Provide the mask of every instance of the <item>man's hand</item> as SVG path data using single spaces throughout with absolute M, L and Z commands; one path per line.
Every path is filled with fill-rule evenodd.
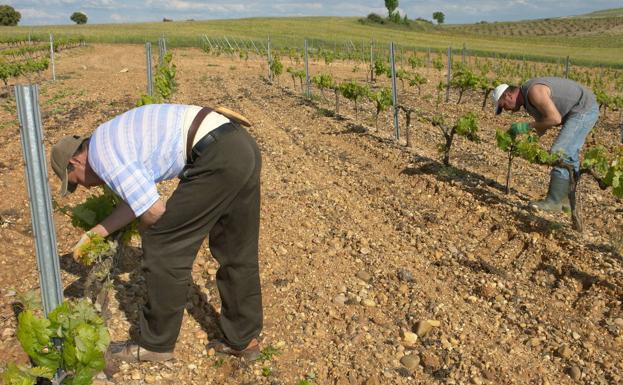
M 82 251 L 83 247 L 87 245 L 91 242 L 91 238 L 94 234 L 93 232 L 89 231 L 87 231 L 81 236 L 79 240 L 74 246 L 72 250 L 73 257 L 75 261 L 80 262 L 80 261 L 82 257 Z
M 528 133 L 531 129 L 530 124 L 527 122 L 516 122 L 512 124 L 509 132 L 511 136 L 515 137 L 519 135 Z

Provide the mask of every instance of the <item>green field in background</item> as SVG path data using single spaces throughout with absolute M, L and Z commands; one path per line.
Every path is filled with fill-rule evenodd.
M 586 65 L 603 65 L 623 68 L 623 31 L 605 35 L 576 37 L 554 36 L 523 36 L 515 38 L 479 35 L 472 33 L 467 34 L 455 26 L 436 27 L 423 24 L 410 29 L 406 27 L 362 24 L 354 17 L 290 17 L 286 18 L 256 18 L 229 20 L 159 22 L 150 23 L 82 25 L 1 27 L 0 37 L 33 35 L 43 39 L 51 32 L 60 37 L 81 36 L 89 43 L 143 43 L 147 41 L 155 42 L 162 35 L 166 36 L 168 46 L 200 46 L 203 33 L 211 37 L 227 36 L 242 39 L 266 40 L 270 36 L 276 47 L 293 46 L 302 47 L 304 38 L 333 42 L 339 46 L 350 40 L 358 48 L 372 40 L 381 44 L 386 44 L 392 41 L 402 47 L 422 49 L 430 48 L 435 50 L 446 49 L 449 45 L 458 50 L 465 44 L 468 50 L 489 56 L 496 54 L 507 55 L 516 58 L 524 57 L 529 60 L 540 60 L 555 61 L 570 56 L 572 63 Z
M 597 11 L 593 12 L 583 15 L 577 16 L 580 17 L 609 17 L 613 16 L 618 17 L 623 17 L 623 7 L 619 8 L 616 8 Z

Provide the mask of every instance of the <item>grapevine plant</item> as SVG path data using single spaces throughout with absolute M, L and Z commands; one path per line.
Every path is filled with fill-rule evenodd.
M 445 139 L 445 143 L 439 145 L 438 148 L 439 152 L 443 155 L 443 162 L 445 166 L 450 166 L 450 151 L 456 135 L 464 137 L 470 141 L 476 143 L 480 142 L 477 132 L 478 132 L 478 126 L 476 116 L 471 112 L 460 117 L 453 126 L 446 125 L 442 116 L 437 116 L 432 119 L 431 123 L 435 126 L 439 127 Z
M 539 143 L 538 136 L 534 134 L 516 136 L 509 131 L 496 130 L 496 135 L 497 147 L 508 154 L 508 159 L 506 185 L 506 194 L 510 194 L 510 186 L 512 171 L 512 166 L 513 160 L 517 157 L 523 158 L 531 163 L 546 165 L 553 165 L 559 158 L 559 154 L 551 154 L 541 147 Z
M 162 65 L 159 65 L 155 74 L 154 79 L 155 92 L 153 96 L 143 94 L 137 103 L 137 106 L 160 103 L 169 99 L 173 92 L 174 92 L 177 85 L 175 80 L 176 72 L 176 66 L 172 62 L 172 53 L 168 53 L 164 56 Z
M 88 385 L 92 383 L 94 375 L 105 368 L 104 354 L 110 342 L 109 334 L 104 322 L 88 299 L 64 302 L 46 316 L 42 317 L 40 305 L 31 299 L 35 296 L 31 294 L 23 301 L 24 309 L 18 316 L 17 338 L 35 366 L 31 367 L 9 363 L 2 375 L 3 381 L 10 385 L 35 385 L 40 377 L 49 379 L 53 385 Z
M 287 72 L 291 75 L 294 89 L 296 89 L 296 80 L 298 79 L 300 83 L 301 89 L 302 92 L 304 88 L 304 81 L 306 77 L 306 74 L 304 70 L 298 70 L 294 68 L 290 67 L 288 67 L 286 71 Z
M 453 87 L 458 88 L 459 92 L 459 96 L 457 104 L 460 104 L 464 93 L 467 91 L 471 91 L 475 90 L 479 87 L 482 80 L 479 76 L 475 74 L 464 65 L 459 65 L 459 69 L 454 72 L 450 85 Z
M 344 97 L 354 102 L 355 106 L 355 113 L 356 111 L 355 119 L 358 120 L 359 105 L 359 101 L 363 98 L 369 95 L 369 88 L 354 81 L 350 81 L 340 85 L 341 92 Z
M 108 240 L 96 234 L 89 234 L 90 242 L 86 242 L 76 253 L 80 261 L 88 266 L 93 265 L 85 283 L 85 298 L 77 301 L 66 301 L 60 305 L 45 318 L 40 315 L 40 307 L 30 296 L 23 300 L 24 310 L 18 316 L 17 337 L 25 351 L 36 366 L 30 367 L 9 364 L 3 374 L 3 380 L 9 385 L 34 385 L 39 378 L 47 378 L 55 385 L 88 385 L 92 383 L 93 376 L 105 367 L 104 354 L 110 342 L 109 336 L 103 320 L 97 313 L 93 304 L 88 298 L 95 298 L 95 303 L 102 310 L 105 303 L 106 291 L 111 285 L 109 275 L 117 249 L 117 242 Z M 89 197 L 82 203 L 73 207 L 57 207 L 58 210 L 70 216 L 72 225 L 77 228 L 87 231 L 110 215 L 121 200 L 108 189 L 104 189 L 101 193 Z M 136 231 L 136 220 L 117 233 L 117 239 L 126 243 Z
M 85 265 L 91 267 L 86 279 L 84 294 L 85 296 L 103 304 L 102 309 L 106 304 L 106 292 L 111 286 L 110 272 L 114 265 L 116 256 L 121 252 L 121 248 L 129 242 L 133 235 L 137 234 L 137 219 L 110 236 L 105 238 L 88 231 L 105 218 L 109 216 L 121 201 L 110 189 L 104 188 L 101 193 L 89 197 L 82 203 L 73 207 L 57 207 L 58 210 L 70 216 L 73 226 L 82 230 L 86 231 L 90 238 L 89 242 L 85 242 L 79 249 L 74 252 L 74 258 Z
M 115 208 L 122 201 L 110 189 L 104 188 L 100 194 L 91 196 L 82 203 L 77 205 L 70 209 L 64 208 L 61 209 L 71 217 L 71 221 L 73 226 L 82 230 L 88 231 L 112 213 Z M 80 261 L 88 266 L 101 262 L 105 259 L 111 257 L 116 251 L 117 244 L 113 241 L 108 240 L 96 234 L 89 234 L 91 241 L 86 243 L 80 248 L 79 253 Z M 132 236 L 138 233 L 137 228 L 137 220 L 118 231 L 122 243 L 125 244 L 130 240 Z
M 535 134 L 530 134 L 518 137 L 511 134 L 510 130 L 505 132 L 498 129 L 496 136 L 498 147 L 509 154 L 506 188 L 506 193 L 510 191 L 511 168 L 513 159 L 518 156 L 531 163 L 566 168 L 570 176 L 570 186 L 569 197 L 572 221 L 576 230 L 581 232 L 583 228 L 577 192 L 579 182 L 582 175 L 587 174 L 591 175 L 603 191 L 611 186 L 613 195 L 619 198 L 623 198 L 623 148 L 620 147 L 610 154 L 602 147 L 593 147 L 586 151 L 579 171 L 565 161 L 562 153 L 551 154 L 541 147 Z
M 388 88 L 382 88 L 380 91 L 370 94 L 370 98 L 374 103 L 376 107 L 375 114 L 375 127 L 378 132 L 378 120 L 380 113 L 385 111 L 391 106 L 393 101 L 392 96 L 392 91 Z
M 269 69 L 270 69 L 271 77 L 272 79 L 276 79 L 278 84 L 278 80 L 279 76 L 283 73 L 283 65 L 281 61 L 280 60 L 279 56 L 275 55 L 270 62 Z

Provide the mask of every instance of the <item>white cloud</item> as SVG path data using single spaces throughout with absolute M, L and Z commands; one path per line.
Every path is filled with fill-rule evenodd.
M 64 13 L 55 12 L 55 13 L 40 9 L 26 8 L 18 8 L 17 10 L 22 14 L 22 18 L 45 19 L 55 19 L 59 17 L 66 16 Z
M 250 7 L 242 3 L 229 3 L 225 2 L 221 3 L 209 3 L 197 1 L 177 0 L 146 0 L 144 4 L 136 4 L 141 8 L 148 7 L 152 10 L 177 11 L 202 10 L 212 12 L 241 12 L 246 10 Z
M 114 13 L 110 15 L 110 19 L 114 22 L 125 22 L 129 20 L 127 16 L 125 15 Z
M 324 8 L 323 4 L 319 3 L 282 3 L 278 4 L 273 4 L 271 8 L 279 12 L 284 13 L 290 13 L 295 12 L 299 14 L 303 13 L 308 14 L 315 14 L 311 11 L 318 11 Z M 307 10 L 309 12 L 303 12 Z

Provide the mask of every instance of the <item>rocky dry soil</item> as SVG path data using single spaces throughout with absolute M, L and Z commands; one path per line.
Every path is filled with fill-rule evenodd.
M 495 128 L 506 127 L 518 116 L 494 117 L 480 109 L 481 95 L 468 96 L 466 103 L 435 105 L 434 98 L 419 98 L 414 90 L 404 97 L 409 104 L 428 111 L 443 111 L 450 121 L 467 110 L 479 114 L 481 144 L 474 144 L 458 139 L 448 168 L 441 165 L 436 148 L 442 137 L 436 128 L 420 122 L 414 125 L 412 149 L 390 139 L 390 115 L 383 115 L 376 133 L 370 105 L 365 105 L 357 120 L 353 108 L 343 101 L 339 117 L 332 117 L 333 99 L 306 101 L 285 75 L 274 86 L 265 81 L 266 67 L 261 61 L 209 56 L 197 49 L 173 49 L 179 86 L 171 102 L 213 106 L 224 105 L 241 111 L 255 123 L 250 130 L 264 152 L 260 255 L 265 315 L 263 362 L 250 363 L 215 356 L 205 345 L 218 334 L 215 321 L 220 305 L 214 279 L 218 266 L 204 246 L 193 268 L 194 281 L 176 351 L 176 360 L 165 364 L 123 364 L 111 380 L 99 379 L 99 384 L 298 384 L 303 380 L 319 385 L 428 384 L 623 384 L 623 259 L 621 255 L 621 203 L 587 179 L 581 187 L 586 231 L 574 232 L 567 216 L 532 212 L 526 203 L 545 194 L 549 171 L 517 160 L 512 194 L 504 194 L 506 156 L 495 147 Z M 47 154 L 52 143 L 68 133 L 88 133 L 99 124 L 132 107 L 145 87 L 143 47 L 94 45 L 61 53 L 57 58 L 57 82 L 39 78 Z M 15 337 L 14 302 L 18 293 L 39 288 L 33 240 L 14 100 L 0 100 L 0 265 L 0 356 L 3 361 L 26 361 Z M 143 294 L 140 273 L 140 247 L 137 239 L 116 271 L 109 326 L 113 340 L 127 339 Z M 86 271 L 67 254 L 80 235 L 64 214 L 55 213 L 65 297 L 80 297 Z M 600 122 L 588 142 L 612 145 L 619 141 L 614 112 Z M 339 78 L 365 78 L 364 71 L 352 72 L 353 63 L 314 64 L 312 71 L 329 71 Z M 57 178 L 50 178 L 54 196 L 62 204 L 77 204 L 89 194 L 82 188 L 67 200 L 59 199 Z M 433 95 L 437 71 L 424 69 L 430 81 L 421 92 Z M 160 186 L 165 197 L 175 188 L 175 181 Z

